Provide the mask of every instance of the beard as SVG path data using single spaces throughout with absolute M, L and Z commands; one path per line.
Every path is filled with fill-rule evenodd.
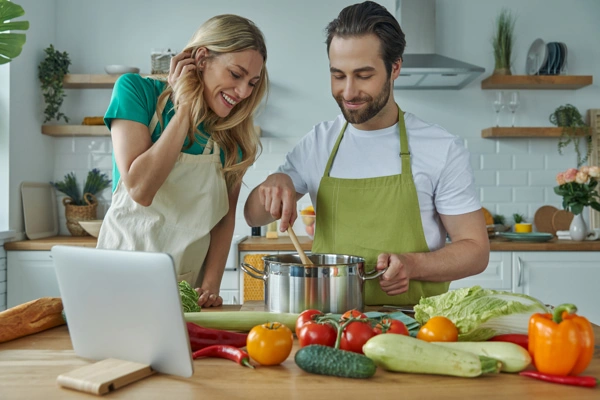
M 377 115 L 385 106 L 388 102 L 391 90 L 389 77 L 384 84 L 380 92 L 374 100 L 371 96 L 359 97 L 346 101 L 353 102 L 366 102 L 367 106 L 363 109 L 359 110 L 349 110 L 345 108 L 342 95 L 336 96 L 335 99 L 339 106 L 346 120 L 347 121 L 352 124 L 362 124 L 368 121 Z

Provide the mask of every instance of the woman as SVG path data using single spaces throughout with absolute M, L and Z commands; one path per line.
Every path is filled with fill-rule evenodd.
M 243 175 L 255 159 L 260 143 L 253 129 L 253 114 L 267 91 L 268 77 L 265 65 L 267 54 L 264 38 L 260 30 L 249 20 L 235 15 L 220 15 L 210 19 L 201 26 L 181 53 L 172 58 L 167 83 L 133 74 L 124 75 L 117 80 L 104 121 L 111 131 L 114 152 L 113 173 L 113 200 L 102 225 L 97 248 L 165 252 L 174 258 L 178 282 L 183 280 L 198 287 L 200 305 L 206 307 L 222 305 L 219 289 L 234 229 L 236 205 Z

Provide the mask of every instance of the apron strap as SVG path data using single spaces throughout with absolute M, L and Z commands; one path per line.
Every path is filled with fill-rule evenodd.
M 410 154 L 404 118 L 404 114 L 398 105 L 399 115 L 398 119 L 400 142 L 400 155 L 402 166 L 402 173 L 406 173 L 412 176 L 410 158 Z

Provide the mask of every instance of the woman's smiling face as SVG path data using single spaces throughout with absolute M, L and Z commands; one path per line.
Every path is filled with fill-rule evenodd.
M 264 64 L 263 58 L 259 52 L 255 50 L 246 50 L 244 51 L 220 54 L 214 57 L 207 58 L 205 62 L 200 61 L 201 65 L 200 67 L 203 71 L 204 91 L 203 95 L 208 107 L 220 117 L 224 118 L 228 116 L 233 108 L 240 102 L 249 97 L 260 78 L 260 74 Z

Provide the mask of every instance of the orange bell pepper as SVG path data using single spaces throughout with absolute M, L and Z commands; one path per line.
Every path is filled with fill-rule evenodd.
M 577 307 L 572 304 L 562 304 L 555 308 L 552 314 L 548 313 L 544 314 L 537 313 L 531 316 L 529 323 L 528 332 L 529 343 L 528 350 L 538 371 L 548 374 L 561 375 L 578 375 L 586 369 L 592 359 L 594 351 L 594 336 L 592 326 L 586 318 L 576 315 Z

